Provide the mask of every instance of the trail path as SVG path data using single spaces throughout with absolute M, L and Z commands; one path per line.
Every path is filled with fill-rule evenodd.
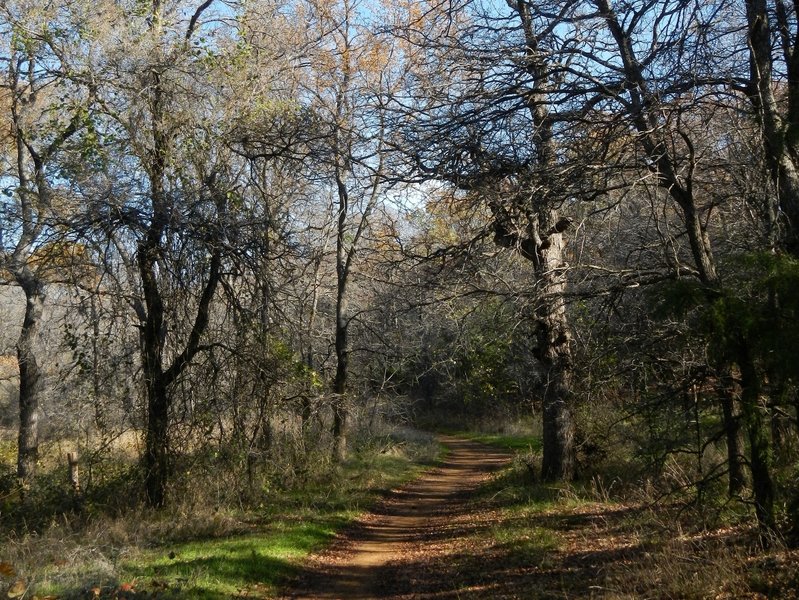
M 382 504 L 361 519 L 357 525 L 340 536 L 330 549 L 314 557 L 297 580 L 296 588 L 283 597 L 291 600 L 329 599 L 354 600 L 441 597 L 439 588 L 446 583 L 438 580 L 441 574 L 425 567 L 430 563 L 426 557 L 441 556 L 463 533 L 465 527 L 473 531 L 481 525 L 469 516 L 468 496 L 494 472 L 510 461 L 510 455 L 484 445 L 448 436 L 441 436 L 439 440 L 449 448 L 449 453 L 442 465 L 428 472 L 419 479 L 395 492 Z

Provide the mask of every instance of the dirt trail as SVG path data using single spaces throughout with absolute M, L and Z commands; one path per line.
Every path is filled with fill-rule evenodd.
M 484 445 L 442 435 L 439 440 L 448 447 L 450 452 L 442 465 L 428 472 L 419 479 L 395 492 L 383 503 L 337 540 L 330 549 L 314 557 L 300 576 L 295 589 L 284 596 L 295 600 L 318 599 L 342 599 L 353 600 L 402 598 L 414 590 L 402 589 L 412 584 L 424 571 L 423 558 L 427 549 L 459 535 L 458 528 L 451 526 L 466 509 L 468 497 L 488 476 L 510 460 L 510 455 Z M 428 582 L 420 582 L 423 589 Z

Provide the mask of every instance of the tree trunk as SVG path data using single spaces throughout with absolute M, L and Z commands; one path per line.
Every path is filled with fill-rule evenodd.
M 773 79 L 773 42 L 778 26 L 771 27 L 769 7 L 766 0 L 746 0 L 750 70 L 748 96 L 760 122 L 764 154 L 769 165 L 779 202 L 780 211 L 787 221 L 783 243 L 785 249 L 795 256 L 799 256 L 799 159 L 799 132 L 799 56 L 794 52 L 785 57 L 787 64 L 783 66 L 789 73 L 788 84 L 785 88 L 788 96 L 787 111 L 781 109 L 785 106 L 779 99 Z
M 153 251 L 147 248 L 140 248 L 139 264 L 147 309 L 147 313 L 142 328 L 141 343 L 142 365 L 146 391 L 147 409 L 146 437 L 144 462 L 145 470 L 145 488 L 148 505 L 155 507 L 161 507 L 165 504 L 168 475 L 168 458 L 169 454 L 168 433 L 169 409 L 170 400 L 163 370 L 163 303 L 157 287 L 153 262 L 147 258 Z
M 742 396 L 741 400 L 743 421 L 747 432 L 750 448 L 750 464 L 757 522 L 763 534 L 769 534 L 775 530 L 774 500 L 775 496 L 774 484 L 771 475 L 771 450 L 766 426 L 759 400 L 760 390 L 760 379 L 744 341 L 744 345 L 740 352 L 739 365 L 741 370 Z
M 548 481 L 562 480 L 567 481 L 573 479 L 575 474 L 574 427 L 570 404 L 573 374 L 573 364 L 571 348 L 571 334 L 563 294 L 566 288 L 566 270 L 563 257 L 564 242 L 561 233 L 552 233 L 548 239 L 548 243 L 538 249 L 538 280 L 541 291 L 541 302 L 537 312 L 539 357 L 546 377 L 543 401 L 543 447 L 542 478 Z M 557 211 L 549 211 L 541 224 L 544 231 L 550 230 L 557 219 Z
M 347 291 L 349 271 L 354 250 L 347 251 L 346 239 L 349 201 L 348 190 L 337 168 L 336 177 L 339 202 L 337 224 L 336 258 L 337 278 L 335 345 L 337 364 L 333 388 L 334 396 L 332 407 L 333 417 L 334 459 L 339 462 L 345 461 L 347 454 L 347 434 L 349 414 L 346 395 L 349 357 L 348 342 L 348 298 Z
M 724 377 L 719 389 L 719 396 L 722 408 L 723 424 L 726 439 L 728 470 L 728 493 L 730 497 L 739 497 L 747 484 L 742 461 L 744 444 L 743 435 L 741 428 L 739 410 L 735 403 L 735 399 L 733 391 L 731 377 Z
M 157 508 L 163 507 L 166 502 L 166 490 L 169 477 L 169 445 L 168 438 L 169 408 L 169 396 L 161 376 L 155 375 L 147 384 L 148 415 L 147 422 L 145 452 L 145 489 L 148 505 Z
M 140 338 L 143 374 L 147 401 L 147 416 L 144 464 L 145 470 L 145 489 L 148 504 L 153 507 L 162 507 L 166 500 L 166 487 L 168 479 L 168 428 L 170 400 L 167 383 L 164 378 L 163 360 L 164 336 L 164 307 L 156 274 L 156 264 L 161 236 L 166 220 L 164 213 L 161 182 L 155 178 L 152 183 L 153 187 L 154 216 L 147 235 L 138 248 L 137 259 L 146 310 L 141 316 L 141 334 Z
M 706 285 L 713 287 L 717 286 L 719 282 L 711 245 L 705 228 L 702 223 L 692 194 L 682 189 L 677 181 L 670 181 L 668 185 L 668 190 L 676 200 L 682 211 L 691 250 L 700 280 Z
M 349 413 L 346 395 L 349 356 L 348 351 L 347 321 L 345 316 L 346 304 L 344 296 L 340 291 L 337 306 L 337 314 L 335 344 L 337 359 L 337 365 L 334 383 L 333 420 L 334 456 L 336 460 L 340 462 L 345 460 L 347 456 L 347 434 Z
M 144 464 L 145 468 L 145 489 L 148 504 L 156 508 L 164 506 L 169 473 L 168 464 L 169 451 L 168 430 L 170 400 L 167 383 L 164 377 L 163 352 L 165 341 L 164 314 L 164 303 L 159 287 L 157 262 L 161 251 L 162 238 L 168 222 L 168 205 L 165 187 L 166 162 L 170 144 L 163 125 L 165 111 L 161 75 L 156 68 L 151 74 L 151 95 L 150 102 L 153 151 L 147 166 L 150 188 L 150 200 L 152 204 L 152 216 L 146 234 L 139 243 L 136 257 L 142 289 L 145 311 L 140 316 L 142 365 L 148 407 Z M 153 0 L 152 31 L 159 32 L 161 23 L 161 0 Z
M 16 347 L 19 369 L 19 417 L 17 475 L 23 485 L 29 482 L 35 475 L 38 458 L 39 434 L 38 429 L 39 405 L 43 390 L 42 375 L 36 358 L 34 346 L 42 314 L 45 295 L 43 284 L 30 274 L 20 281 L 26 298 L 26 305 L 23 323 Z
M 538 330 L 538 357 L 546 377 L 543 398 L 543 444 L 542 477 L 546 480 L 571 480 L 575 475 L 574 426 L 570 406 L 573 372 L 572 374 L 571 334 L 564 296 L 567 284 L 563 231 L 567 229 L 571 221 L 567 219 L 560 220 L 556 209 L 560 184 L 556 179 L 557 155 L 549 104 L 553 90 L 552 69 L 547 51 L 540 48 L 535 20 L 527 2 L 519 1 L 513 6 L 519 17 L 525 39 L 525 70 L 532 80 L 526 97 L 527 107 L 535 128 L 536 168 L 544 191 L 522 210 L 527 216 L 527 238 L 518 245 L 523 256 L 533 261 L 538 289 L 536 314 Z

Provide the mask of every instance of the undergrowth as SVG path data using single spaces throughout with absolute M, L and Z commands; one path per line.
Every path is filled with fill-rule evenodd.
M 776 539 L 765 549 L 744 506 L 724 500 L 724 489 L 705 488 L 699 502 L 697 492 L 671 470 L 669 478 L 661 481 L 622 479 L 614 468 L 612 476 L 603 477 L 600 467 L 590 477 L 566 484 L 551 484 L 538 480 L 535 466 L 541 460 L 537 445 L 520 443 L 517 436 L 468 434 L 470 438 L 518 450 L 510 466 L 493 477 L 474 500 L 475 506 L 490 505 L 495 513 L 491 530 L 475 536 L 475 545 L 483 549 L 469 560 L 476 564 L 512 566 L 514 575 L 508 579 L 529 598 L 711 598 L 722 600 L 737 598 L 799 598 L 799 554 Z
M 166 509 L 152 512 L 133 498 L 127 511 L 109 511 L 87 503 L 79 509 L 63 511 L 60 502 L 46 507 L 47 497 L 37 499 L 37 512 L 49 507 L 49 518 L 26 523 L 19 508 L 13 528 L 7 521 L 2 535 L 8 540 L 0 549 L 0 592 L 24 585 L 25 597 L 56 597 L 61 599 L 134 597 L 225 599 L 237 596 L 266 598 L 293 573 L 302 558 L 325 543 L 386 491 L 414 477 L 438 458 L 439 448 L 431 437 L 410 436 L 399 430 L 357 444 L 351 459 L 340 466 L 320 461 L 290 485 L 280 483 L 274 473 L 264 473 L 259 480 L 259 490 L 247 494 L 222 496 L 217 485 L 210 485 L 208 472 Z M 120 494 L 132 488 L 117 480 Z M 64 485 L 57 486 L 64 496 Z

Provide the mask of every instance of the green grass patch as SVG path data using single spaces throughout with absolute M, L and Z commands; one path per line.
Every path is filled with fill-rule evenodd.
M 531 435 L 516 435 L 497 433 L 482 433 L 458 431 L 451 434 L 478 442 L 497 447 L 514 451 L 526 451 L 539 452 L 542 448 L 542 442 L 539 436 Z
M 298 560 L 330 540 L 338 529 L 349 521 L 350 515 L 332 515 L 309 522 L 299 521 L 276 521 L 259 533 L 218 540 L 200 540 L 179 544 L 170 544 L 154 550 L 145 551 L 123 562 L 120 571 L 121 580 L 132 583 L 138 589 L 167 589 L 173 596 L 213 600 L 230 597 L 238 594 L 261 595 L 273 593 L 277 585 L 294 573 Z
M 30 593 L 56 596 L 62 599 L 97 597 L 102 599 L 122 597 L 120 590 L 135 590 L 136 596 L 181 599 L 220 600 L 234 597 L 269 598 L 296 573 L 304 558 L 327 543 L 387 491 L 417 476 L 440 455 L 440 449 L 432 444 L 420 452 L 418 445 L 406 446 L 400 442 L 393 446 L 363 449 L 342 465 L 320 470 L 301 487 L 282 489 L 277 485 L 269 486 L 253 508 L 241 509 L 208 507 L 206 513 L 175 507 L 168 512 L 154 513 L 144 512 L 102 525 L 98 523 L 79 533 L 57 540 L 57 535 L 65 535 L 64 527 L 31 539 L 31 546 L 26 552 L 31 558 L 42 550 L 33 546 L 53 537 L 48 550 L 50 558 L 25 564 L 11 556 L 5 560 L 31 583 Z M 70 561 L 59 560 L 59 554 L 76 558 Z M 50 551 L 55 546 L 60 546 L 60 553 Z

